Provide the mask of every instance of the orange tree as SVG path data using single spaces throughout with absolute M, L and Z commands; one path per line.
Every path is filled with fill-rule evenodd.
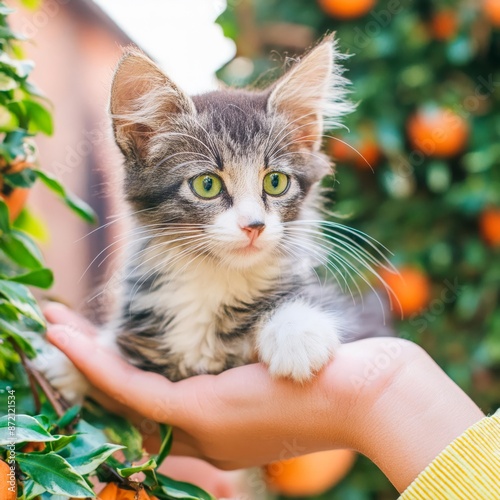
M 172 434 L 170 427 L 161 426 L 162 445 L 158 455 L 147 456 L 143 450 L 141 433 L 123 418 L 109 414 L 96 405 L 89 402 L 82 408 L 77 406 L 69 407 L 68 403 L 55 392 L 31 362 L 45 330 L 45 321 L 30 287 L 50 288 L 54 279 L 51 270 L 46 267 L 32 234 L 36 228 L 35 218 L 22 206 L 33 183 L 40 181 L 62 199 L 77 215 L 90 222 L 95 218 L 90 207 L 70 193 L 52 176 L 38 167 L 34 136 L 39 133 L 52 135 L 53 123 L 47 101 L 28 79 L 34 63 L 22 58 L 20 38 L 8 25 L 8 15 L 13 11 L 0 1 L 0 500 L 40 500 L 95 497 L 94 486 L 98 480 L 107 484 L 102 499 L 160 499 L 181 498 L 213 500 L 211 495 L 190 484 L 175 481 L 155 471 L 171 450 Z M 137 472 L 142 472 L 145 479 L 140 483 L 129 478 Z M 118 450 L 122 453 L 119 460 L 115 457 Z
M 421 344 L 446 371 L 488 413 L 500 406 L 500 316 L 499 301 L 500 279 L 500 74 L 498 63 L 500 28 L 498 2 L 455 0 L 418 1 L 396 0 L 234 0 L 218 20 L 225 34 L 236 41 L 238 56 L 220 71 L 220 78 L 237 85 L 253 83 L 259 74 L 277 76 L 285 59 L 275 54 L 298 55 L 326 32 L 335 31 L 342 51 L 354 55 L 345 62 L 352 83 L 352 99 L 358 103 L 357 110 L 346 120 L 347 130 L 330 131 L 334 139 L 325 139 L 325 148 L 337 161 L 335 192 L 331 195 L 336 212 L 350 217 L 350 224 L 378 239 L 394 253 L 393 262 L 408 279 L 389 277 L 407 315 L 400 320 L 400 307 L 395 307 L 398 334 Z M 398 496 L 373 465 L 361 459 L 346 480 L 323 498 L 361 500 L 394 498 Z M 338 139 L 354 147 L 361 154 L 356 154 Z

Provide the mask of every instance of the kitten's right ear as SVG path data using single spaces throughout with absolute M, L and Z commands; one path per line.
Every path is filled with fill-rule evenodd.
M 195 114 L 196 110 L 193 101 L 176 85 L 167 77 L 153 61 L 137 49 L 128 48 L 120 60 L 113 79 L 111 91 L 110 109 L 115 139 L 122 152 L 127 156 L 133 155 L 140 159 L 144 159 L 151 153 L 150 148 L 151 139 L 159 132 L 168 128 L 170 121 L 177 115 L 182 113 Z

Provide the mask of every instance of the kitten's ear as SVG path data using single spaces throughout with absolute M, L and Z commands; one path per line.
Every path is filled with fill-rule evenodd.
M 160 131 L 168 127 L 170 121 L 177 115 L 181 113 L 195 114 L 196 110 L 193 101 L 161 71 L 159 67 L 138 49 L 128 48 L 122 57 L 115 72 L 112 84 L 110 104 L 110 110 L 116 142 L 125 155 L 132 155 L 144 159 L 150 152 L 150 140 Z
M 332 35 L 325 38 L 301 60 L 292 67 L 275 85 L 270 95 L 268 103 L 268 111 L 285 114 L 293 122 L 292 127 L 297 130 L 294 138 L 303 142 L 304 146 L 310 149 L 318 149 L 321 141 L 321 136 L 325 128 L 333 128 L 340 125 L 339 120 L 342 116 L 352 111 L 353 105 L 346 99 L 348 80 L 342 76 L 343 68 L 337 63 L 346 57 L 338 52 L 337 44 Z

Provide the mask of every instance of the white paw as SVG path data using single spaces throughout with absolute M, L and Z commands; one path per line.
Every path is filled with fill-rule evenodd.
M 258 338 L 258 347 L 260 359 L 268 365 L 271 375 L 278 377 L 288 377 L 300 382 L 307 381 L 331 359 L 336 349 L 341 344 L 335 318 L 327 313 L 301 301 L 296 301 L 285 305 L 278 309 L 264 326 Z
M 38 353 L 37 357 L 32 361 L 34 368 L 44 375 L 52 386 L 72 405 L 81 404 L 87 392 L 89 385 L 87 381 L 67 357 L 58 349 L 41 337 L 33 344 Z

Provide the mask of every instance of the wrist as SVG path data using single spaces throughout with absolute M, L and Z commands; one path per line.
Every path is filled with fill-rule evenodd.
M 485 416 L 472 401 L 438 366 L 424 351 L 414 344 L 400 340 L 392 340 L 394 357 L 385 364 L 385 370 L 380 370 L 375 380 L 360 389 L 357 419 L 357 427 L 363 431 L 358 434 L 354 447 L 375 462 L 401 493 L 429 463 L 450 443 L 472 425 Z

